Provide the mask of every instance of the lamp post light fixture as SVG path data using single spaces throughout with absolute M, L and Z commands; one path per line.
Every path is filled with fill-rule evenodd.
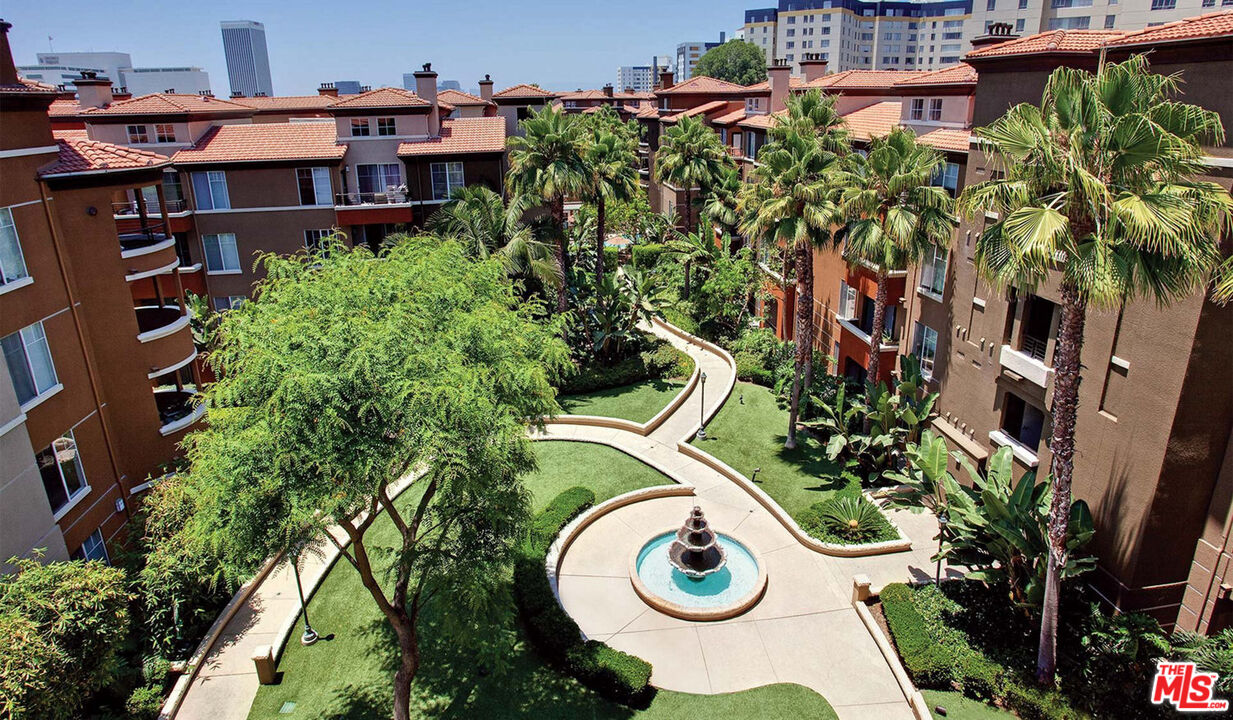
M 304 619 L 304 630 L 301 637 L 301 644 L 307 646 L 314 644 L 319 638 L 318 634 L 313 630 L 310 624 L 306 603 L 304 597 L 299 568 L 300 552 L 297 548 L 293 561 L 293 565 L 298 594 Z
M 705 424 L 705 385 L 707 378 L 706 372 L 700 372 L 700 379 L 701 383 L 700 390 L 700 421 L 699 428 L 696 435 L 697 439 L 701 440 L 706 439 Z
M 938 516 L 939 529 L 938 542 L 938 553 L 937 566 L 935 574 L 935 585 L 940 586 L 940 578 L 942 559 L 941 555 L 943 544 L 944 534 L 948 524 L 950 517 L 944 512 Z

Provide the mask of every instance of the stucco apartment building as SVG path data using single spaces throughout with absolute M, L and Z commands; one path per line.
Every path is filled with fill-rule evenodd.
M 776 7 L 746 10 L 743 27 L 744 37 L 764 51 L 768 62 L 787 61 L 797 72 L 804 53 L 820 53 L 836 71 L 852 69 L 933 69 L 957 62 L 970 47 L 970 40 L 986 33 L 992 23 L 1007 23 L 1020 35 L 1059 29 L 1100 29 L 1135 30 L 1211 11 L 1220 5 L 1233 7 L 1233 0 L 897 0 L 878 2 L 859 0 L 780 0 Z

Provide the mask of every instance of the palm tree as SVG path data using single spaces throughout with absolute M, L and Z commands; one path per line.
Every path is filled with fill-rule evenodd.
M 765 192 L 750 193 L 748 198 L 754 198 L 744 229 L 747 234 L 784 244 L 786 251 L 794 258 L 796 294 L 795 367 L 789 407 L 789 423 L 785 446 L 790 449 L 796 447 L 796 432 L 802 386 L 812 365 L 813 337 L 813 249 L 832 242 L 832 227 L 840 218 L 834 179 L 840 164 L 840 156 L 824 148 L 813 126 L 790 113 L 789 118 L 773 129 L 773 139 L 759 153 L 760 165 L 755 168 L 755 184 L 766 188 Z M 799 109 L 799 101 L 794 99 L 789 102 Z
M 473 185 L 456 189 L 449 200 L 428 219 L 427 227 L 433 233 L 456 240 L 473 256 L 484 258 L 494 255 L 500 258 L 510 276 L 526 280 L 535 280 L 545 287 L 558 285 L 562 272 L 554 259 L 550 247 L 535 239 L 530 229 L 521 221 L 532 201 L 526 195 L 514 195 L 506 205 L 498 193 L 482 185 Z
M 876 388 L 880 369 L 880 347 L 885 329 L 885 308 L 889 273 L 919 262 L 933 248 L 947 246 L 957 223 L 954 218 L 954 201 L 943 187 L 930 184 L 945 160 L 934 148 L 917 143 L 915 133 L 908 128 L 895 128 L 887 136 L 871 140 L 868 156 L 848 155 L 848 167 L 841 177 L 845 187 L 842 197 L 843 213 L 848 218 L 845 228 L 845 260 L 872 266 L 876 271 L 877 287 L 870 339 L 871 349 L 867 372 L 870 385 Z
M 676 233 L 665 245 L 668 252 L 679 256 L 684 268 L 684 287 L 681 297 L 687 299 L 690 294 L 692 283 L 692 268 L 697 265 L 710 264 L 719 249 L 715 242 L 708 224 L 698 233 Z
M 685 233 L 696 232 L 696 219 L 692 209 L 695 187 L 704 192 L 720 178 L 724 169 L 732 167 L 734 163 L 717 135 L 700 120 L 686 115 L 664 133 L 655 158 L 656 177 L 660 182 L 684 189 L 685 201 L 683 205 Z
M 729 235 L 734 235 L 739 224 L 737 207 L 740 191 L 744 184 L 739 169 L 735 167 L 730 167 L 721 171 L 720 175 L 715 179 L 703 199 L 701 205 L 702 216 L 711 222 L 718 230 Z M 734 246 L 733 253 L 739 248 Z
M 634 196 L 639 190 L 635 141 L 622 135 L 604 130 L 597 130 L 592 136 L 585 153 L 585 163 L 588 179 L 587 194 L 596 207 L 595 254 L 597 283 L 602 281 L 604 270 L 604 246 L 606 238 L 605 208 L 608 200 L 627 200 Z
M 569 308 L 564 278 L 569 266 L 565 231 L 564 200 L 567 195 L 577 195 L 587 188 L 587 177 L 581 128 L 572 117 L 559 110 L 548 107 L 520 122 L 521 135 L 508 139 L 510 165 L 506 183 L 515 194 L 525 194 L 541 198 L 549 204 L 553 220 L 557 262 L 562 271 L 562 279 L 558 286 L 558 312 L 564 312 Z
M 1061 318 L 1055 355 L 1051 442 L 1054 484 L 1048 532 L 1050 545 L 1037 665 L 1038 681 L 1052 683 L 1055 673 L 1060 571 L 1065 565 L 1075 446 L 1074 442 L 1084 329 L 1088 308 L 1111 309 L 1142 295 L 1164 305 L 1202 287 L 1220 261 L 1218 238 L 1229 231 L 1233 203 L 1227 191 L 1215 184 L 1191 179 L 1205 171 L 1201 141 L 1223 142 L 1224 130 L 1217 113 L 1170 99 L 1178 95 L 1179 77 L 1151 74 L 1145 56 L 1136 56 L 1120 64 L 1102 65 L 1096 74 L 1066 67 L 1052 72 L 1039 105 L 1019 104 L 976 134 L 1002 165 L 1006 176 L 968 186 L 961 196 L 960 206 L 967 215 L 999 214 L 977 241 L 974 258 L 979 274 L 997 286 L 1034 287 L 1051 275 L 1060 279 Z

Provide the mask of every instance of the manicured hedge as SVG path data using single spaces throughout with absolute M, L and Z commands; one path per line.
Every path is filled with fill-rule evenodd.
M 653 267 L 659 263 L 661 258 L 668 250 L 663 244 L 653 244 L 638 245 L 632 246 L 632 262 L 635 268 L 644 269 L 648 269 Z
M 514 570 L 514 592 L 520 615 L 534 644 L 553 664 L 610 700 L 635 707 L 646 707 L 655 692 L 650 685 L 651 665 L 643 660 L 593 640 L 582 641 L 580 629 L 558 603 L 545 571 L 545 559 L 548 548 L 562 528 L 595 503 L 595 494 L 587 488 L 573 487 L 559 494 L 533 521 L 530 536 L 524 544 Z
M 906 584 L 888 584 L 880 593 L 883 613 L 905 667 L 918 687 L 944 689 L 949 689 L 951 674 L 951 662 L 948 652 L 930 637 L 923 617 L 915 607 L 912 596 L 913 592 Z
M 648 342 L 648 348 L 609 366 L 594 364 L 580 367 L 575 374 L 563 382 L 559 392 L 564 395 L 582 394 L 631 384 L 650 379 L 677 377 L 686 377 L 693 371 L 693 362 L 690 357 L 664 340 L 656 339 Z

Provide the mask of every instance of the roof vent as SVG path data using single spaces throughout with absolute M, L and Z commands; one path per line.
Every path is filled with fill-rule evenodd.
M 231 98 L 240 98 L 244 97 L 243 93 L 239 91 L 232 91 L 230 95 Z

